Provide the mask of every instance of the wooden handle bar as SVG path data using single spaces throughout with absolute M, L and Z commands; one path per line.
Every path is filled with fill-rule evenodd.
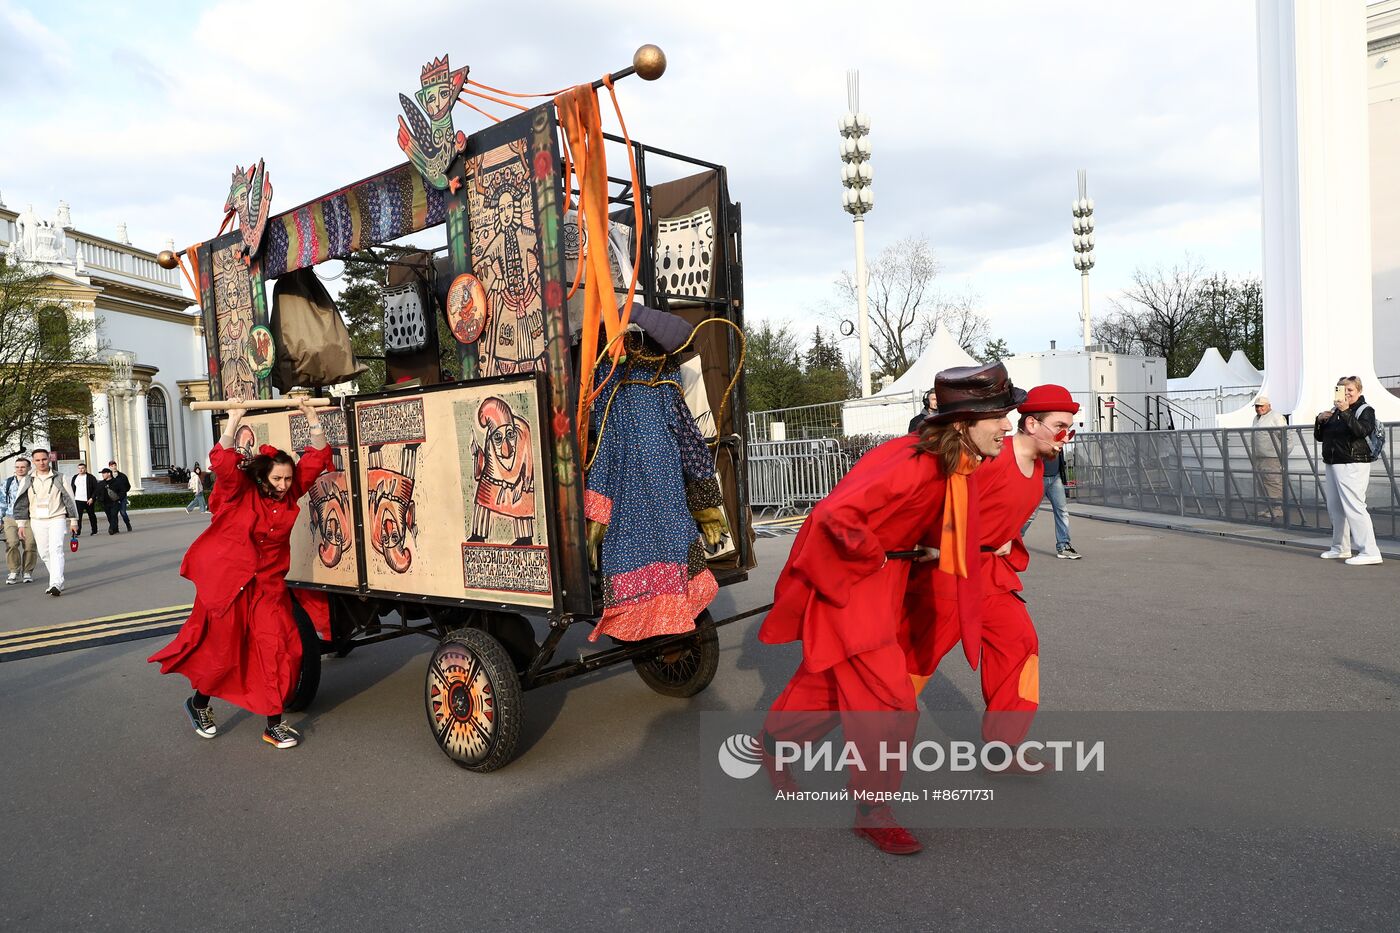
M 299 407 L 301 399 L 286 398 L 276 399 L 254 399 L 242 401 L 197 401 L 190 404 L 191 411 L 223 411 L 241 408 L 249 411 L 264 410 L 295 409 Z M 333 400 L 328 398 L 310 398 L 305 400 L 313 407 L 328 407 L 334 404 Z

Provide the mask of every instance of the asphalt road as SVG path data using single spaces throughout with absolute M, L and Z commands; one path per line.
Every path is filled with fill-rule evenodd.
M 178 575 L 178 567 L 189 544 L 208 523 L 208 514 L 162 511 L 130 513 L 134 531 L 108 535 L 105 517 L 99 517 L 99 533 L 93 536 L 85 519 L 77 553 L 66 553 L 64 594 L 57 598 L 46 595 L 48 576 L 42 560 L 35 566 L 34 583 L 0 587 L 0 633 L 102 617 L 123 612 L 192 603 L 194 586 Z
M 527 722 L 520 758 L 494 775 L 464 773 L 437 751 L 426 726 L 421 693 L 430 641 L 404 639 L 326 660 L 320 696 L 310 712 L 288 717 L 306 733 L 302 747 L 278 752 L 260 742 L 260 721 L 215 702 L 223 734 L 211 742 L 193 736 L 180 710 L 186 687 L 143 661 L 160 642 L 142 641 L 0 664 L 0 782 L 6 800 L 0 840 L 0 930 L 454 930 L 487 928 L 574 929 L 1393 930 L 1400 926 L 1400 832 L 924 830 L 925 852 L 909 859 L 884 856 L 843 830 L 720 830 L 695 802 L 697 710 L 750 710 L 771 702 L 797 663 L 794 648 L 759 645 L 754 618 L 721 630 L 722 662 L 712 687 L 691 701 L 652 694 L 628 666 L 526 694 Z M 1091 521 L 1075 522 L 1079 563 L 1050 558 L 1050 521 L 1034 525 L 1028 591 L 1042 641 L 1042 706 L 1083 710 L 1400 710 L 1400 565 L 1350 569 L 1297 552 Z M 185 602 L 173 567 L 199 520 L 173 516 L 162 534 L 154 521 L 85 569 L 104 613 Z M 765 603 L 791 538 L 760 541 L 763 566 L 749 584 L 723 592 L 716 615 Z M 978 709 L 981 689 L 961 662 L 946 666 L 923 695 L 932 709 Z M 0 593 L 8 625 L 13 605 L 58 612 L 34 595 Z M 57 601 L 72 620 L 102 613 L 66 596 Z

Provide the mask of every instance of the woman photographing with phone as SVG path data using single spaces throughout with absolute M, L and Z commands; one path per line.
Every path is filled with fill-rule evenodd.
M 1366 497 L 1373 457 L 1370 439 L 1376 428 L 1376 411 L 1364 400 L 1361 379 L 1353 376 L 1340 379 L 1336 385 L 1333 407 L 1318 414 L 1315 423 L 1315 439 L 1321 443 L 1325 472 L 1324 488 L 1329 516 L 1333 527 L 1332 547 L 1320 555 L 1323 559 L 1341 559 L 1354 566 L 1380 564 L 1383 559 L 1376 543 L 1372 522 L 1366 507 Z
M 298 500 L 331 464 L 331 453 L 315 409 L 304 399 L 298 408 L 309 424 L 311 443 L 297 462 L 285 452 L 265 444 L 247 459 L 233 446 L 245 409 L 231 409 L 220 440 L 212 450 L 208 461 L 217 481 L 211 524 L 190 546 L 180 572 L 196 585 L 194 610 L 173 641 L 148 659 L 161 665 L 161 672 L 186 675 L 195 691 L 185 702 L 185 711 L 197 735 L 206 739 L 219 734 L 209 703 L 214 696 L 268 718 L 263 740 L 279 749 L 297 745 L 301 737 L 281 720 L 285 706 L 296 684 L 303 650 L 285 578 L 290 568 L 290 534 L 299 514 Z

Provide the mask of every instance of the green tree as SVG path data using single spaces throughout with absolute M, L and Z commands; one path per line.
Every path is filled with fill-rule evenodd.
M 1000 361 L 1012 355 L 1004 338 L 996 338 L 985 343 L 980 351 L 973 354 L 982 364 Z
M 854 382 L 841 356 L 840 350 L 834 339 L 826 339 L 818 326 L 813 334 L 812 343 L 805 355 L 804 396 L 808 405 L 846 400 L 856 394 Z
M 819 325 L 815 330 L 811 344 L 805 356 L 806 367 L 809 372 L 814 369 L 843 371 L 844 367 L 839 350 L 834 340 L 825 340 Z
M 745 381 L 748 405 L 751 411 L 762 411 L 806 404 L 804 375 L 801 365 L 802 355 L 798 348 L 798 342 L 789 323 L 764 321 L 748 332 L 745 366 Z
M 337 306 L 345 321 L 355 356 L 368 367 L 355 381 L 356 392 L 361 394 L 381 390 L 385 384 L 385 364 L 383 358 L 383 313 L 380 301 L 380 293 L 385 284 L 387 267 L 375 260 L 371 251 L 361 251 L 344 260 L 344 284 L 337 300 Z
M 45 276 L 0 258 L 0 450 L 14 451 L 0 458 L 0 462 L 17 455 L 19 448 L 36 435 L 50 434 L 53 419 L 84 418 L 91 413 L 91 394 L 86 385 L 95 367 L 104 365 L 98 357 L 104 348 L 93 319 L 76 315 L 66 306 L 54 301 Z
M 1111 303 L 1112 312 L 1093 326 L 1097 341 L 1111 351 L 1164 357 L 1170 379 L 1189 375 L 1207 348 L 1216 347 L 1227 357 L 1236 349 L 1242 349 L 1255 367 L 1262 366 L 1263 344 L 1262 288 L 1257 278 L 1234 280 L 1221 273 L 1205 274 L 1200 265 L 1189 257 L 1167 270 L 1160 266 L 1134 271 L 1133 284 Z
M 344 261 L 344 284 L 336 303 L 345 321 L 355 355 L 368 367 L 355 381 L 357 393 L 371 393 L 384 388 L 387 380 L 384 360 L 382 290 L 385 286 L 389 266 L 385 263 L 400 257 L 421 255 L 416 249 L 390 246 L 358 252 Z M 433 315 L 437 325 L 442 379 L 447 382 L 457 378 L 456 343 L 443 315 L 435 311 Z

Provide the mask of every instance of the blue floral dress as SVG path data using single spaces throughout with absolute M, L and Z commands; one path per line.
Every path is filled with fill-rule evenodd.
M 633 360 L 608 373 L 600 367 L 597 383 L 603 387 L 590 413 L 597 455 L 587 473 L 584 516 L 607 526 L 600 557 L 604 612 L 590 639 L 605 635 L 627 641 L 694 630 L 694 619 L 713 601 L 719 586 L 705 563 L 702 539 L 692 513 L 721 504 L 712 457 L 682 396 L 676 364 Z

